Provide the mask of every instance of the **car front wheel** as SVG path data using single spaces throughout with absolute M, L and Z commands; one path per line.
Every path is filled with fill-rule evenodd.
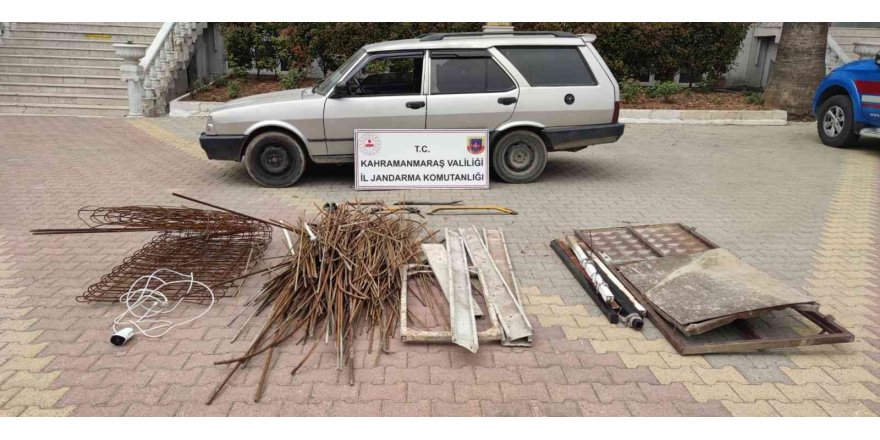
M 527 183 L 536 179 L 544 170 L 547 160 L 547 150 L 543 139 L 533 132 L 525 130 L 517 130 L 504 135 L 492 148 L 492 165 L 495 172 L 501 179 L 509 183 Z
M 834 147 L 843 147 L 855 144 L 859 140 L 859 136 L 855 131 L 853 124 L 853 110 L 851 101 L 848 96 L 842 95 L 837 95 L 831 97 L 822 103 L 817 114 L 817 126 L 818 134 L 823 144 Z
M 277 132 L 267 132 L 258 135 L 249 142 L 244 160 L 247 171 L 254 180 L 262 186 L 271 187 L 285 187 L 290 186 L 300 179 L 304 172 L 306 164 L 306 157 L 302 146 L 293 138 L 285 133 Z

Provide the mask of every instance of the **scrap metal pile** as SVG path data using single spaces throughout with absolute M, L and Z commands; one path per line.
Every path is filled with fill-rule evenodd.
M 647 316 L 681 355 L 752 351 L 765 349 L 848 342 L 855 337 L 831 317 L 818 312 L 819 305 L 808 295 L 790 287 L 745 262 L 689 227 L 681 224 L 660 224 L 576 230 L 574 236 L 552 241 L 551 246 L 609 320 L 615 324 L 619 318 L 641 312 Z
M 293 225 L 277 220 L 264 220 L 174 193 L 174 195 L 215 210 L 152 206 L 131 206 L 81 209 L 78 213 L 86 228 L 32 230 L 36 235 L 92 233 L 155 232 L 156 236 L 77 298 L 81 301 L 125 302 L 129 308 L 114 322 L 112 343 L 120 345 L 136 333 L 155 338 L 204 315 L 208 309 L 176 324 L 170 320 L 155 321 L 152 312 L 158 307 L 161 314 L 172 311 L 180 301 L 211 303 L 251 276 L 269 273 L 270 278 L 229 324 L 235 322 L 246 310 L 251 312 L 232 341 L 237 339 L 253 318 L 268 312 L 249 348 L 241 356 L 214 363 L 233 366 L 208 399 L 210 405 L 236 372 L 257 356 L 263 356 L 262 374 L 253 399 L 259 401 L 265 388 L 267 374 L 278 346 L 287 341 L 312 344 L 306 355 L 290 374 L 294 374 L 304 365 L 322 340 L 335 345 L 337 370 L 348 369 L 350 384 L 354 384 L 354 339 L 367 338 L 368 351 L 387 352 L 399 325 L 402 340 L 412 342 L 452 342 L 476 353 L 480 341 L 498 341 L 507 346 L 531 346 L 533 332 L 523 307 L 504 237 L 500 230 L 446 229 L 443 238 L 412 217 L 421 213 L 407 204 L 359 203 L 326 204 L 315 217 Z M 267 265 L 263 254 L 271 239 L 272 227 L 282 230 L 289 250 L 279 264 Z M 406 307 L 410 292 L 444 330 L 428 329 L 424 318 Z M 176 273 L 184 282 L 161 280 L 157 274 Z M 259 263 L 265 268 L 248 272 L 249 267 Z M 489 320 L 480 320 L 481 332 L 475 319 L 488 315 Z M 422 323 L 422 329 L 410 328 L 409 323 Z M 410 288 L 413 275 L 418 281 L 416 289 Z M 149 287 L 152 279 L 157 279 L 156 288 Z
M 89 287 L 77 300 L 83 302 L 118 302 L 135 281 L 159 268 L 167 268 L 177 272 L 188 274 L 213 289 L 217 297 L 232 295 L 229 288 L 235 285 L 235 278 L 261 258 L 271 239 L 271 228 L 265 224 L 235 213 L 179 207 L 143 206 L 123 206 L 119 207 L 88 207 L 80 209 L 78 216 L 87 228 L 41 229 L 30 231 L 36 235 L 60 234 L 139 232 L 157 232 L 153 239 Z M 167 286 L 163 293 L 172 301 L 182 299 L 187 302 L 206 302 L 212 299 L 204 289 L 191 290 L 184 284 Z
M 293 227 L 277 221 L 272 223 L 285 229 L 285 235 L 294 232 L 298 239 L 295 243 L 287 236 L 290 253 L 281 263 L 272 267 L 273 277 L 263 285 L 262 291 L 251 303 L 255 313 L 269 309 L 268 317 L 248 350 L 238 358 L 222 361 L 216 364 L 235 364 L 208 400 L 209 405 L 239 368 L 258 355 L 266 356 L 262 375 L 254 400 L 259 401 L 264 388 L 266 376 L 276 347 L 292 338 L 298 343 L 306 343 L 309 338 L 315 339 L 308 355 L 313 353 L 319 341 L 333 340 L 337 353 L 337 369 L 348 368 L 350 381 L 354 382 L 354 364 L 352 360 L 355 337 L 367 337 L 370 352 L 376 345 L 385 352 L 398 322 L 400 279 L 397 275 L 399 267 L 417 262 L 420 258 L 422 243 L 432 240 L 433 236 L 422 223 L 406 216 L 405 211 L 372 212 L 355 204 L 328 205 L 311 221 L 303 222 L 301 227 Z M 307 356 L 291 373 L 295 372 L 308 360 Z

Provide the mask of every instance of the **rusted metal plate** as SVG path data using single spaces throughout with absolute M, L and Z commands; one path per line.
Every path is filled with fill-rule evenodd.
M 719 248 L 716 244 L 690 227 L 680 224 L 649 225 L 577 230 L 576 234 L 587 247 L 603 258 L 620 280 L 645 307 L 649 318 L 679 354 L 686 355 L 747 352 L 770 349 L 851 342 L 854 338 L 853 334 L 837 323 L 832 316 L 819 313 L 815 310 L 815 305 L 787 307 L 783 310 L 759 310 L 759 313 L 745 312 L 705 321 L 690 326 L 724 325 L 718 328 L 695 335 L 688 335 L 675 326 L 669 319 L 658 312 L 658 308 L 647 300 L 645 293 L 623 273 L 623 268 L 640 261 L 662 259 L 670 256 L 696 254 Z
M 610 260 L 611 264 L 615 264 L 659 258 L 667 256 L 697 253 L 717 247 L 705 241 L 690 229 L 680 224 L 660 224 L 658 225 L 648 225 L 594 229 L 577 231 L 578 237 L 592 248 Z
M 698 334 L 729 323 L 718 319 L 726 316 L 814 303 L 811 297 L 778 281 L 762 271 L 746 263 L 725 249 L 715 249 L 695 254 L 678 255 L 648 260 L 620 266 L 621 272 L 642 291 L 650 303 L 665 317 L 687 334 Z M 716 320 L 714 325 L 695 327 L 688 326 L 711 320 Z
M 496 313 L 504 334 L 507 340 L 517 340 L 532 337 L 533 332 L 529 322 L 525 317 L 525 313 L 495 265 L 476 228 L 472 227 L 460 229 L 461 235 L 466 246 L 469 257 L 480 274 L 484 295 L 491 298 Z
M 452 329 L 452 342 L 474 353 L 478 350 L 478 338 L 472 303 L 472 291 L 464 244 L 461 236 L 458 231 L 446 228 L 446 241 L 448 268 L 448 285 L 450 289 L 450 321 Z

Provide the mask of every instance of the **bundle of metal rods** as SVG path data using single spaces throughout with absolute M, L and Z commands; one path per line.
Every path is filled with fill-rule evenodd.
M 367 337 L 370 352 L 377 343 L 381 351 L 387 351 L 389 341 L 398 325 L 400 284 L 399 267 L 418 261 L 421 255 L 420 244 L 434 237 L 422 223 L 409 218 L 402 212 L 375 212 L 353 203 L 344 203 L 321 211 L 313 221 L 302 223 L 302 227 L 288 228 L 298 234 L 298 241 L 289 240 L 291 254 L 279 265 L 273 267 L 273 276 L 252 303 L 256 313 L 262 310 L 270 310 L 268 317 L 249 349 L 240 357 L 215 363 L 235 365 L 206 402 L 211 403 L 238 369 L 256 356 L 266 355 L 262 376 L 255 395 L 255 401 L 260 400 L 265 384 L 266 375 L 276 347 L 290 338 L 304 345 L 311 337 L 315 340 L 307 355 L 291 373 L 295 373 L 314 351 L 320 340 L 333 340 L 336 347 L 338 369 L 348 368 L 350 384 L 354 384 L 353 355 L 355 337 Z
M 237 276 L 260 259 L 271 239 L 271 229 L 269 225 L 242 215 L 226 212 L 178 207 L 144 206 L 124 206 L 120 207 L 86 207 L 79 210 L 79 217 L 87 227 L 67 229 L 41 229 L 30 231 L 36 235 L 60 234 L 133 232 L 155 231 L 159 233 L 153 239 L 92 285 L 77 300 L 81 302 L 116 302 L 138 278 L 159 268 L 166 268 L 182 273 L 192 273 L 195 278 L 212 287 L 215 297 L 228 296 Z M 192 291 L 181 284 L 162 292 L 174 301 L 182 298 L 188 302 L 202 302 L 211 300 L 210 293 L 202 290 Z

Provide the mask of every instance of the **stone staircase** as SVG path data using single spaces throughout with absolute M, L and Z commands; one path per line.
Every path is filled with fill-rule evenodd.
M 829 35 L 840 47 L 847 56 L 852 60 L 859 59 L 859 55 L 854 52 L 854 43 L 863 41 L 880 43 L 880 28 L 867 28 L 837 27 L 833 26 L 829 28 Z
M 42 114 L 88 116 L 125 116 L 128 111 L 128 97 L 126 87 L 120 77 L 119 68 L 122 61 L 115 54 L 112 44 L 131 42 L 149 45 L 163 23 L 30 23 L 18 22 L 12 24 L 11 31 L 3 34 L 0 44 L 0 114 Z

